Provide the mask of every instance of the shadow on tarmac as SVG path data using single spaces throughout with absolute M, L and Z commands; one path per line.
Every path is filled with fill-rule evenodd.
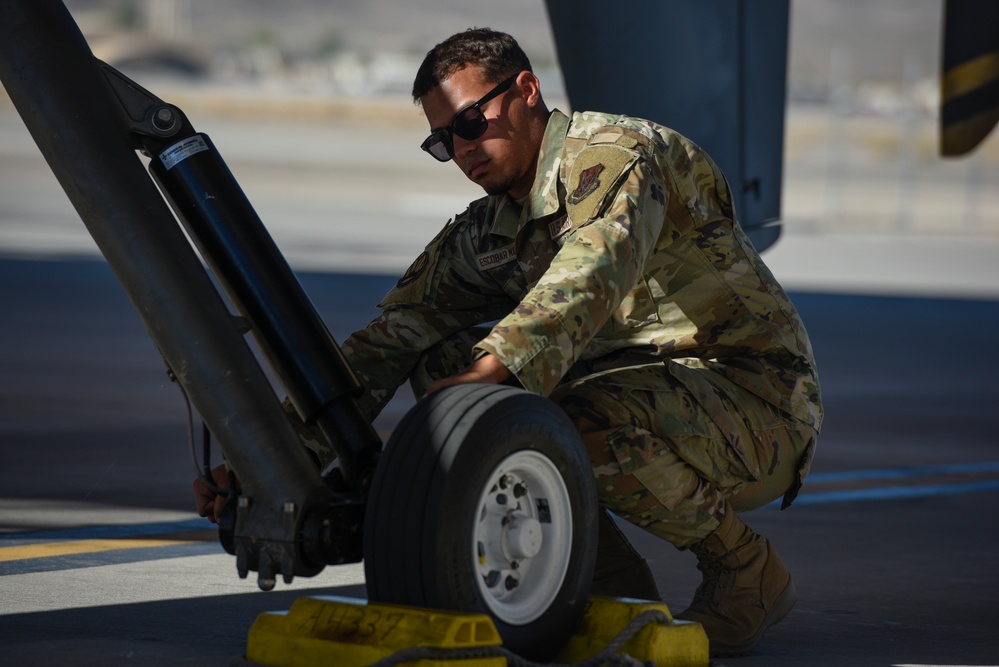
M 3 665 L 78 665 L 82 667 L 123 664 L 163 667 L 175 665 L 227 665 L 231 659 L 240 657 L 245 653 L 247 633 L 258 615 L 265 612 L 288 609 L 298 597 L 313 595 L 336 595 L 362 598 L 366 595 L 362 585 L 333 588 L 275 591 L 265 594 L 237 594 L 32 613 L 0 618 L 0 625 L 3 629 Z
M 965 464 L 971 468 L 999 459 L 999 388 L 995 348 L 999 326 L 999 301 L 800 293 L 791 295 L 809 331 L 818 361 L 827 413 L 813 472 L 802 493 L 876 487 L 889 491 L 881 500 L 801 503 L 784 513 L 768 507 L 746 516 L 747 522 L 773 540 L 796 580 L 799 602 L 792 614 L 769 633 L 756 654 L 720 662 L 741 667 L 943 665 L 999 665 L 999 529 L 996 488 L 974 491 L 966 481 L 998 478 L 984 469 L 978 475 L 931 475 L 926 489 L 956 484 L 957 492 L 916 497 L 892 495 L 893 482 L 823 481 L 821 475 Z M 5 499 L 35 499 L 192 512 L 191 471 L 183 403 L 136 314 L 102 260 L 37 261 L 0 259 L 0 457 L 0 530 L 31 530 L 31 520 L 5 521 Z M 123 664 L 222 664 L 243 651 L 249 626 L 260 611 L 287 608 L 301 590 L 70 609 L 0 616 L 0 662 L 7 664 Z M 303 273 L 299 278 L 338 341 L 373 317 L 375 305 L 394 282 L 390 277 Z M 691 557 L 628 525 L 628 533 L 650 561 L 669 607 L 679 612 L 689 600 L 698 578 Z M 376 426 L 386 433 L 412 402 L 405 388 Z M 363 586 L 321 591 L 363 597 Z

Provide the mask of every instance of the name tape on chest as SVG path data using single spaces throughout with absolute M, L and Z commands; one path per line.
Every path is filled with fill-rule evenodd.
M 477 267 L 481 270 L 486 270 L 510 262 L 516 258 L 514 250 L 512 246 L 498 249 L 477 255 L 475 259 Z

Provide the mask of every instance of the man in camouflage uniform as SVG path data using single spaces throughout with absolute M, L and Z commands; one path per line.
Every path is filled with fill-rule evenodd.
M 690 607 L 678 616 L 703 623 L 715 655 L 751 651 L 765 630 L 786 615 L 796 600 L 791 578 L 770 543 L 750 530 L 736 515 L 782 497 L 788 506 L 808 471 L 822 412 L 812 350 L 796 311 L 736 222 L 729 186 L 713 161 L 689 140 L 653 122 L 610 114 L 548 112 L 528 59 L 510 36 L 484 29 L 459 33 L 430 50 L 417 75 L 412 96 L 421 104 L 433 132 L 422 147 L 442 162 L 450 159 L 487 193 L 440 232 L 381 303 L 381 315 L 343 344 L 344 353 L 366 389 L 360 407 L 372 420 L 407 378 L 420 396 L 462 382 L 515 382 L 558 403 L 578 427 L 591 458 L 602 510 L 594 593 L 659 599 L 650 569 L 616 527 L 607 510 L 696 555 L 704 578 Z
M 463 382 L 515 382 L 558 403 L 576 424 L 590 453 L 602 506 L 677 546 L 694 550 L 705 578 L 690 608 L 678 616 L 703 623 L 717 655 L 752 650 L 765 629 L 782 618 L 795 603 L 793 583 L 771 544 L 744 525 L 737 515 L 783 496 L 787 507 L 808 471 L 822 412 L 811 344 L 792 305 L 736 223 L 729 187 L 715 163 L 693 143 L 667 128 L 642 120 L 608 114 L 548 112 L 527 58 L 509 35 L 474 29 L 454 36 L 431 49 L 417 75 L 412 96 L 422 105 L 433 132 L 423 147 L 442 162 L 452 157 L 468 178 L 487 191 L 435 238 L 380 305 L 383 314 L 344 343 L 345 354 L 367 390 L 361 407 L 372 419 L 407 378 L 419 394 Z M 658 597 L 649 569 L 605 514 L 602 518 L 596 592 Z M 499 320 L 489 331 L 474 326 Z
M 782 497 L 787 507 L 807 473 L 823 411 L 811 347 L 796 311 L 737 224 L 728 184 L 716 165 L 699 147 L 671 130 L 648 121 L 609 114 L 548 112 L 528 59 L 510 36 L 488 30 L 470 30 L 450 37 L 429 52 L 416 77 L 412 96 L 421 104 L 433 132 L 422 147 L 442 162 L 450 159 L 487 193 L 443 229 L 380 304 L 382 315 L 344 342 L 344 353 L 367 389 L 361 407 L 372 419 L 407 378 L 419 395 L 462 382 L 515 382 L 558 403 L 578 427 L 592 460 L 601 506 L 697 556 L 704 578 L 689 609 L 678 616 L 703 623 L 715 654 L 738 654 L 753 649 L 766 628 L 780 620 L 796 602 L 790 577 L 770 543 L 750 530 L 736 515 Z M 647 566 L 603 513 L 595 592 L 658 598 L 658 592 Z M 474 326 L 499 320 L 490 330 Z

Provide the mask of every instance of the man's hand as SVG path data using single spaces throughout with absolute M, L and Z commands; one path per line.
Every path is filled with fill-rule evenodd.
M 220 513 L 229 499 L 224 496 L 218 495 L 207 486 L 199 476 L 193 484 L 196 506 L 199 516 L 206 517 L 213 523 L 217 523 Z M 229 484 L 228 473 L 225 464 L 220 464 L 211 471 L 213 481 L 216 486 L 225 489 Z
M 438 380 L 429 387 L 426 394 L 430 395 L 446 387 L 458 384 L 473 383 L 498 384 L 503 382 L 511 376 L 510 371 L 494 356 L 490 354 L 485 354 L 460 373 Z

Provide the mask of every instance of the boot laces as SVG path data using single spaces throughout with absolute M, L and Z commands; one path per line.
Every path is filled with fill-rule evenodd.
M 724 557 L 711 554 L 701 554 L 698 559 L 697 568 L 702 572 L 702 580 L 695 593 L 695 600 L 705 603 L 711 607 L 716 607 L 718 599 L 724 596 L 725 589 L 729 587 L 728 577 L 731 573 L 731 569 L 724 564 Z

